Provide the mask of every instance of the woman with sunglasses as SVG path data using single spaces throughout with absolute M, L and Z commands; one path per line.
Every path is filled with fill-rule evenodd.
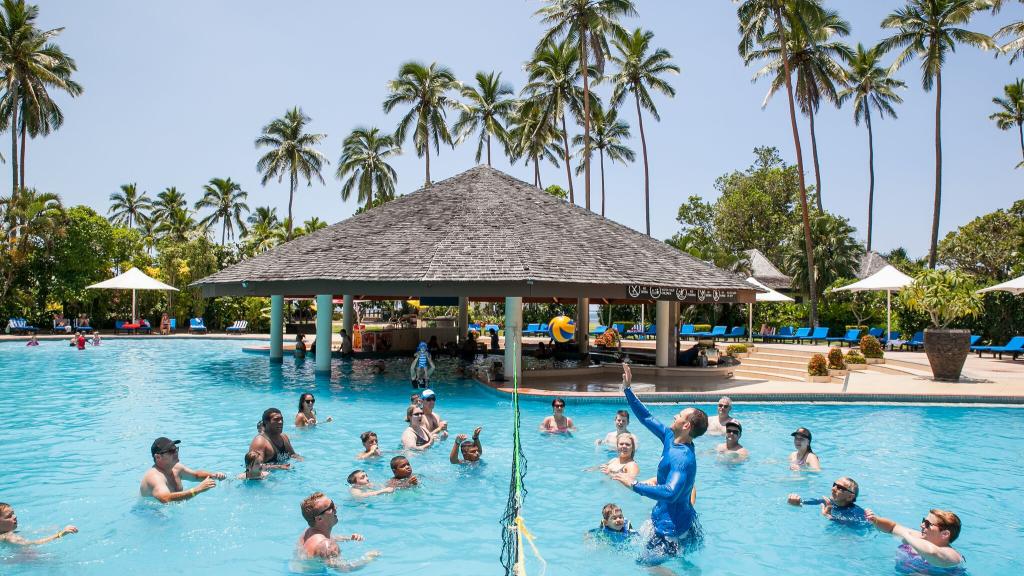
M 840 477 L 833 482 L 830 496 L 824 496 L 814 499 L 802 499 L 798 494 L 789 494 L 787 498 L 788 503 L 795 506 L 810 505 L 819 505 L 821 514 L 830 520 L 845 523 L 862 523 L 866 522 L 865 510 L 855 503 L 859 493 L 859 484 L 850 477 Z
M 800 427 L 792 434 L 795 451 L 789 455 L 790 469 L 796 471 L 803 469 L 817 472 L 821 471 L 820 461 L 817 455 L 813 451 L 811 444 L 812 435 L 810 431 L 804 427 Z
M 615 474 L 624 474 L 635 478 L 639 473 L 639 468 L 634 458 L 636 448 L 634 438 L 632 434 L 628 432 L 623 432 L 616 437 L 617 456 L 612 458 L 605 464 L 601 465 L 600 470 L 606 474 L 610 475 Z
M 410 405 L 407 409 L 407 414 L 406 421 L 410 423 L 403 433 L 401 437 L 402 444 L 405 449 L 418 450 L 425 450 L 431 448 L 435 442 L 436 438 L 425 425 L 424 420 L 424 412 L 422 407 L 417 405 Z
M 314 426 L 318 423 L 316 413 L 314 409 L 315 401 L 313 394 L 309 393 L 305 393 L 300 396 L 298 411 L 295 418 L 295 426 L 299 427 Z M 328 417 L 324 422 L 332 422 L 334 418 Z
M 545 418 L 540 425 L 540 431 L 552 434 L 563 434 L 576 431 L 572 419 L 564 415 L 565 401 L 561 398 L 555 398 L 552 402 L 552 406 L 553 414 Z
M 897 562 L 897 569 L 900 573 L 948 576 L 960 576 L 966 574 L 965 557 L 951 546 L 961 532 L 961 521 L 956 514 L 948 510 L 933 509 L 922 519 L 919 531 L 899 524 L 892 520 L 875 515 L 873 511 L 869 509 L 865 511 L 867 520 L 879 530 L 900 537 L 903 543 L 898 547 Z

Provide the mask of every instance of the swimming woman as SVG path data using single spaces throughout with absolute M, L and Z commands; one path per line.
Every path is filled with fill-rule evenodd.
M 961 522 L 958 516 L 952 512 L 939 509 L 931 509 L 926 517 L 922 519 L 919 531 L 901 525 L 892 520 L 875 515 L 872 510 L 868 509 L 864 511 L 867 519 L 879 530 L 899 537 L 903 542 L 898 549 L 896 568 L 899 573 L 932 576 L 959 576 L 966 574 L 965 557 L 950 544 L 957 539 L 961 530 Z
M 305 393 L 300 396 L 298 410 L 295 419 L 295 427 L 315 426 L 318 422 L 316 412 L 313 407 L 315 403 L 315 399 L 312 393 Z M 333 421 L 333 418 L 329 416 L 324 422 L 327 423 Z
M 30 339 L 26 344 L 26 346 L 38 346 L 39 344 L 38 338 L 36 333 L 32 333 L 30 337 Z
M 540 425 L 540 431 L 548 433 L 569 433 L 576 430 L 572 419 L 564 415 L 565 401 L 561 398 L 555 398 L 552 402 L 552 406 L 553 414 L 545 418 Z
M 401 439 L 403 447 L 407 449 L 418 450 L 425 450 L 432 447 L 436 438 L 424 425 L 424 413 L 422 407 L 412 405 L 407 408 L 407 414 L 406 421 L 410 423 L 402 434 Z
M 306 357 L 307 347 L 305 340 L 305 336 L 302 332 L 296 335 L 296 340 L 293 352 L 296 359 L 303 359 Z
M 795 471 L 805 469 L 812 471 L 821 471 L 819 458 L 813 451 L 811 445 L 811 440 L 812 436 L 810 431 L 804 427 L 800 427 L 791 434 L 796 450 L 789 455 L 790 469 Z
M 605 464 L 601 465 L 600 470 L 606 474 L 624 474 L 635 478 L 639 473 L 639 468 L 634 459 L 636 449 L 632 433 L 627 432 L 619 434 L 616 441 L 617 451 L 617 456 L 612 458 Z

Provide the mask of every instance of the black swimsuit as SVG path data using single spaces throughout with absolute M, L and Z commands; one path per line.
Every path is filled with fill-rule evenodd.
M 290 459 L 290 455 L 284 451 L 285 447 L 282 441 L 282 446 L 278 447 L 269 436 L 264 433 L 262 435 L 267 439 L 274 451 L 274 456 L 266 462 L 269 463 L 285 463 Z

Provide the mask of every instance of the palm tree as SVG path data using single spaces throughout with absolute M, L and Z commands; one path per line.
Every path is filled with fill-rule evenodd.
M 991 36 L 995 39 L 1009 36 L 1011 39 L 1006 43 L 998 48 L 1002 54 L 1011 54 L 1010 63 L 1013 64 L 1024 52 L 1024 21 L 1016 21 L 1002 27 Z M 1006 0 L 986 0 L 993 14 L 997 14 Z
M 34 189 L 20 189 L 17 194 L 0 198 L 0 214 L 4 215 L 0 223 L 0 236 L 5 242 L 6 246 L 0 252 L 0 302 L 4 301 L 14 282 L 20 269 L 29 262 L 32 246 L 46 246 L 64 233 L 64 213 L 60 198 L 55 194 L 38 192 Z
M 377 127 L 370 128 L 358 127 L 343 141 L 343 148 L 336 174 L 337 178 L 344 181 L 341 192 L 342 201 L 347 201 L 353 189 L 358 189 L 358 202 L 365 205 L 367 210 L 374 205 L 375 200 L 382 201 L 393 199 L 398 176 L 388 160 L 400 153 L 400 149 L 392 135 L 382 135 Z
M 880 46 L 886 52 L 895 48 L 903 48 L 892 65 L 893 71 L 917 56 L 922 61 L 922 86 L 926 92 L 936 87 L 935 124 L 935 188 L 932 227 L 929 254 L 929 268 L 934 269 L 936 264 L 941 198 L 942 159 L 941 140 L 941 124 L 942 66 L 958 44 L 965 44 L 987 49 L 995 46 L 992 39 L 987 35 L 957 27 L 967 23 L 979 6 L 976 0 L 909 0 L 905 6 L 893 12 L 882 21 L 881 26 L 898 30 L 894 35 L 881 41 Z
M 116 192 L 110 195 L 109 199 L 112 203 L 108 211 L 111 221 L 116 225 L 123 225 L 129 228 L 148 219 L 146 210 L 151 210 L 153 206 L 151 200 L 144 191 L 139 195 L 136 183 L 120 185 L 120 192 Z
M 177 210 L 184 210 L 187 206 L 187 201 L 184 194 L 180 192 L 173 185 L 158 194 L 156 200 L 153 201 L 149 218 L 155 221 L 158 226 L 163 222 L 169 219 L 172 211 Z
M 324 221 L 319 218 L 314 216 L 307 220 L 303 223 L 302 227 L 305 233 L 308 234 L 312 233 L 327 227 L 328 223 Z
M 314 177 L 324 184 L 321 172 L 324 163 L 329 162 L 315 147 L 325 138 L 326 134 L 306 133 L 305 129 L 311 118 L 303 113 L 300 108 L 295 107 L 285 112 L 285 116 L 273 120 L 262 128 L 261 135 L 255 141 L 256 148 L 267 147 L 271 149 L 257 161 L 257 169 L 262 175 L 261 184 L 265 186 L 275 176 L 280 182 L 287 173 L 289 180 L 288 224 L 286 230 L 286 240 L 290 240 L 293 202 L 295 190 L 298 184 L 300 176 L 307 181 L 307 186 L 311 186 Z
M 198 229 L 200 233 L 205 235 L 207 228 L 205 225 L 197 225 L 196 221 L 192 218 L 192 213 L 185 207 L 176 206 L 169 210 L 163 219 L 158 222 L 157 226 L 157 230 L 161 235 L 161 239 L 168 239 L 178 242 L 187 242 L 189 233 Z
M 805 11 L 790 22 L 786 31 L 789 42 L 788 53 L 790 70 L 796 72 L 796 87 L 795 96 L 802 113 L 808 117 L 812 149 L 812 156 L 815 175 L 815 197 L 818 210 L 823 212 L 822 199 L 822 189 L 815 128 L 815 118 L 823 98 L 837 104 L 837 86 L 842 84 L 845 73 L 839 61 L 848 62 L 854 55 L 849 46 L 833 38 L 848 35 L 850 29 L 849 22 L 841 18 L 835 10 L 827 10 L 816 4 L 808 4 L 800 7 Z M 771 97 L 785 85 L 784 68 L 781 64 L 781 51 L 776 33 L 766 35 L 767 48 L 748 52 L 748 61 L 767 58 L 770 62 L 755 75 L 755 79 L 765 76 L 771 76 L 771 85 L 762 106 L 766 107 Z
M 560 134 L 553 124 L 545 117 L 542 103 L 528 100 L 519 103 L 510 123 L 509 134 L 513 163 L 522 158 L 527 164 L 532 163 L 534 167 L 534 186 L 542 188 L 539 164 L 541 160 L 546 160 L 559 168 L 559 158 L 565 155 L 558 143 Z
M 812 232 L 815 245 L 815 277 L 818 281 L 816 285 L 823 289 L 841 278 L 855 278 L 864 249 L 853 237 L 854 229 L 845 218 L 822 212 L 816 212 L 812 218 Z M 799 225 L 794 228 L 783 257 L 783 267 L 793 276 L 793 286 L 802 289 L 808 289 L 808 280 L 805 251 L 802 240 L 802 234 Z
M 26 4 L 23 0 L 3 0 L 0 10 L 0 83 L 7 92 L 9 120 L 6 125 L 11 129 L 11 139 L 12 191 L 20 188 L 18 154 L 18 136 L 21 131 L 18 115 L 22 107 L 21 102 L 26 99 L 41 110 L 40 102 L 42 97 L 40 90 L 51 87 L 76 95 L 81 88 L 70 82 L 70 72 L 75 69 L 75 62 L 50 41 L 62 32 L 63 27 L 42 31 L 36 28 L 35 21 L 38 16 L 38 7 Z
M 151 257 L 158 243 L 159 235 L 157 225 L 152 219 L 146 218 L 139 219 L 139 225 L 138 229 L 143 246 Z
M 426 67 L 422 63 L 410 61 L 401 66 L 397 78 L 388 83 L 389 92 L 383 104 L 384 112 L 389 113 L 399 105 L 406 104 L 412 106 L 400 120 L 394 135 L 395 143 L 401 146 L 411 126 L 413 131 L 413 143 L 418 156 L 425 157 L 425 186 L 431 186 L 430 169 L 430 147 L 432 143 L 437 154 L 441 143 L 452 145 L 453 139 L 446 122 L 446 110 L 456 108 L 459 104 L 447 94 L 453 90 L 459 90 L 461 86 L 450 69 L 435 62 Z
M 242 220 L 242 213 L 250 210 L 244 201 L 247 197 L 247 192 L 242 191 L 241 186 L 230 179 L 213 178 L 203 187 L 204 195 L 194 206 L 197 211 L 202 208 L 212 208 L 214 211 L 199 222 L 204 226 L 212 226 L 220 222 L 222 226 L 222 246 L 226 244 L 226 238 L 234 239 L 234 226 L 238 227 L 240 234 L 244 234 L 245 226 Z
M 599 150 L 600 166 L 601 194 L 601 216 L 605 216 L 605 191 L 604 162 L 605 154 L 611 161 L 624 163 L 635 161 L 635 153 L 624 142 L 631 137 L 629 125 L 625 122 L 617 118 L 617 108 L 612 108 L 605 112 L 602 106 L 596 105 L 591 111 L 593 116 L 591 148 Z M 586 153 L 585 138 L 582 134 L 573 137 L 573 146 L 581 148 L 579 152 L 581 156 Z M 575 171 L 578 176 L 585 169 L 585 162 L 578 165 Z
M 534 106 L 538 108 L 534 113 L 538 113 L 557 130 L 560 121 L 560 132 L 569 192 L 570 204 L 575 202 L 574 192 L 569 155 L 570 151 L 565 116 L 566 108 L 578 118 L 583 114 L 583 90 L 576 84 L 581 75 L 571 42 L 567 39 L 559 43 L 549 41 L 535 53 L 533 59 L 527 66 L 528 82 L 523 91 Z
M 796 114 L 791 76 L 786 22 L 796 22 L 800 27 L 799 16 L 804 13 L 808 4 L 816 4 L 815 0 L 744 0 L 737 10 L 741 39 L 738 49 L 745 62 L 749 63 L 748 55 L 752 53 L 756 45 L 770 46 L 774 35 L 774 42 L 780 47 L 780 59 L 782 63 L 786 88 L 791 128 L 797 160 L 800 190 L 801 214 L 803 222 L 810 309 L 809 319 L 812 326 L 817 326 L 817 285 L 814 273 L 814 250 L 808 208 L 804 165 L 796 119 Z
M 1008 130 L 1017 127 L 1022 152 L 1024 156 L 1024 80 L 1018 78 L 1014 83 L 1004 86 L 1004 98 L 994 97 L 991 101 L 1002 109 L 990 115 L 989 119 L 995 121 L 998 128 L 1002 130 Z
M 537 52 L 541 52 L 549 41 L 562 34 L 578 51 L 578 69 L 588 71 L 583 77 L 583 95 L 585 208 L 590 211 L 590 167 L 591 95 L 589 85 L 589 71 L 588 56 L 593 56 L 598 76 L 603 73 L 605 56 L 608 52 L 608 37 L 622 30 L 617 19 L 622 16 L 635 17 L 637 13 L 632 0 L 547 0 L 548 4 L 537 11 L 542 22 L 551 26 L 538 44 Z
M 491 138 L 496 138 L 505 148 L 507 153 L 509 147 L 508 134 L 503 122 L 507 124 L 517 104 L 515 98 L 507 98 L 515 92 L 510 84 L 501 82 L 501 73 L 485 73 L 481 71 L 476 74 L 477 87 L 467 86 L 462 87 L 462 96 L 468 101 L 460 104 L 461 114 L 451 129 L 461 140 L 468 137 L 478 130 L 480 135 L 475 160 L 479 164 L 485 144 L 487 155 L 487 164 L 491 167 Z
M 669 97 L 674 97 L 675 89 L 660 76 L 679 73 L 679 67 L 671 62 L 672 54 L 663 48 L 654 49 L 653 53 L 649 53 L 653 33 L 638 28 L 630 34 L 624 31 L 619 32 L 613 41 L 617 54 L 610 57 L 619 69 L 613 78 L 614 85 L 612 104 L 617 107 L 623 103 L 627 94 L 632 94 L 635 100 L 644 164 L 646 233 L 650 237 L 650 212 L 649 167 L 646 141 L 641 108 L 646 109 L 656 121 L 660 121 L 660 116 L 650 94 L 650 89 Z
M 872 104 L 878 112 L 879 118 L 884 119 L 886 115 L 897 118 L 892 104 L 899 104 L 903 101 L 896 91 L 907 86 L 904 82 L 892 77 L 888 69 L 881 66 L 880 61 L 883 51 L 877 46 L 867 49 L 858 42 L 855 53 L 849 63 L 849 68 L 846 73 L 845 88 L 837 95 L 840 106 L 852 98 L 855 124 L 859 125 L 861 120 L 865 121 L 868 133 L 869 155 L 869 195 L 866 249 L 871 252 L 873 228 L 873 199 L 875 183 L 873 160 L 874 160 L 871 109 Z
M 279 223 L 275 208 L 267 206 L 260 206 L 251 212 L 247 220 L 249 224 L 254 226 L 262 224 L 272 227 Z M 243 231 L 243 235 L 247 234 Z

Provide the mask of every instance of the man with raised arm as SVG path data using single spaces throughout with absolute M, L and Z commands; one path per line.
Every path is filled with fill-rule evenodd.
M 628 365 L 623 364 L 623 384 L 625 397 L 630 408 L 637 419 L 664 442 L 655 484 L 641 483 L 631 476 L 616 473 L 613 478 L 640 495 L 653 499 L 656 503 L 651 514 L 653 530 L 641 553 L 640 562 L 647 565 L 657 565 L 698 547 L 701 542 L 701 532 L 696 513 L 690 502 L 690 495 L 695 483 L 696 471 L 696 460 L 692 440 L 704 434 L 708 425 L 707 415 L 701 410 L 690 407 L 678 412 L 670 426 L 666 426 L 656 419 L 631 390 L 631 372 Z
M 160 437 L 151 444 L 151 453 L 154 463 L 144 476 L 140 485 L 140 496 L 153 498 L 163 503 L 189 499 L 216 486 L 215 479 L 223 480 L 226 474 L 201 470 L 192 470 L 178 461 L 178 445 L 180 440 L 173 441 L 165 437 Z M 184 489 L 182 479 L 201 482 L 200 484 L 188 490 Z

